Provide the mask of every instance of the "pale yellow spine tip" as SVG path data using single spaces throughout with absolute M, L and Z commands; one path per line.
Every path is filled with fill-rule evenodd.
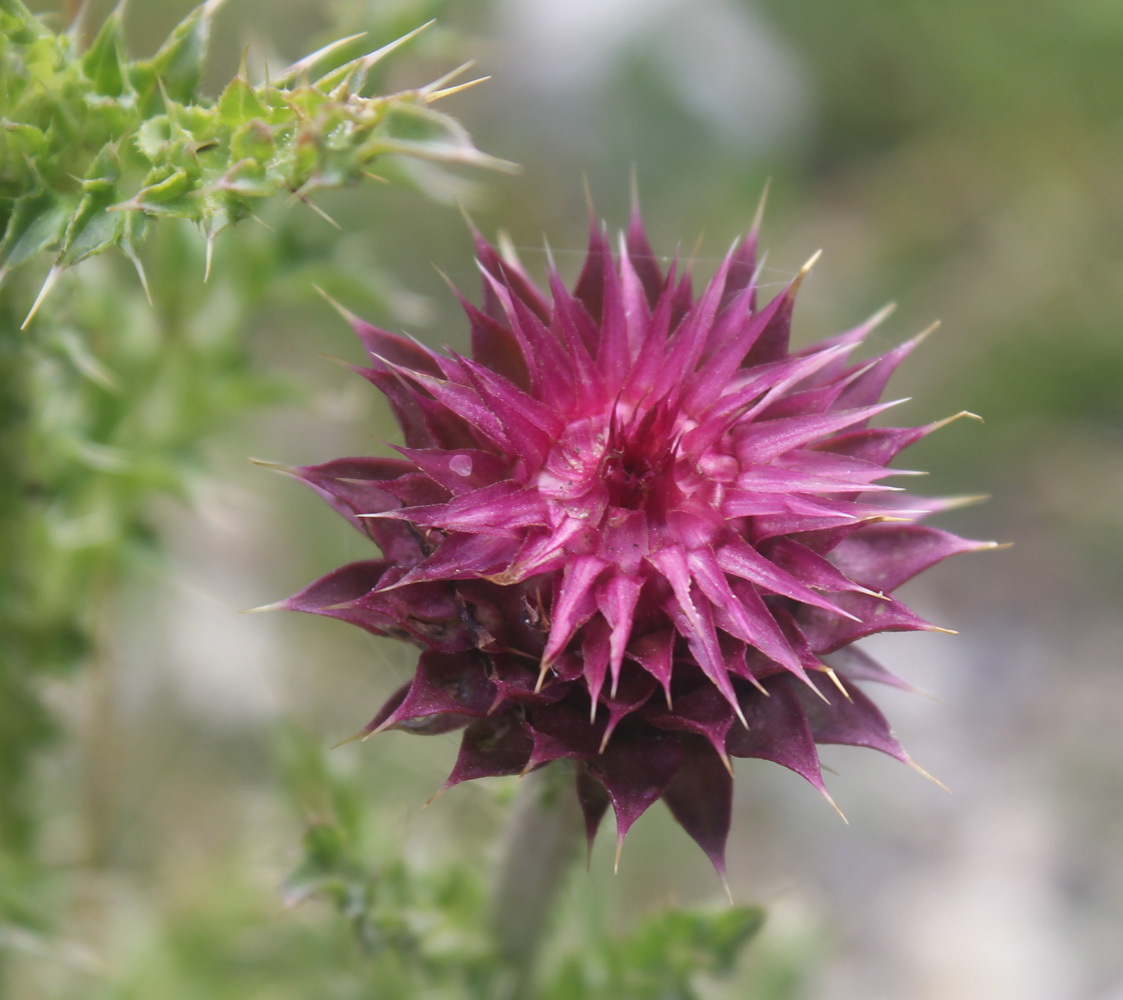
M 428 807 L 447 790 L 447 786 L 441 788 L 428 799 L 427 799 L 421 808 L 426 808 Z
M 964 410 L 929 425 L 929 430 L 933 432 L 941 429 L 961 419 L 966 418 L 972 419 L 981 423 L 984 422 L 982 417 L 970 411 Z
M 719 756 L 730 777 L 734 777 L 734 771 L 732 761 L 728 754 L 725 750 L 719 750 Z M 748 728 L 746 723 L 746 729 Z
M 331 746 L 329 749 L 334 750 L 355 741 L 365 741 L 371 734 L 364 728 L 351 735 Z
M 490 80 L 492 76 L 488 75 L 474 79 L 464 83 L 431 92 L 427 95 L 427 101 L 432 102 L 447 97 L 474 87 Z
M 769 192 L 771 183 L 771 177 L 766 179 L 758 204 L 751 228 L 750 233 L 754 234 L 758 234 L 761 226 Z
M 988 502 L 991 498 L 991 494 L 975 494 L 944 498 L 945 509 L 956 509 L 981 503 Z
M 896 311 L 897 307 L 897 302 L 890 301 L 866 321 L 866 326 L 872 329 L 877 327 Z
M 323 297 L 328 304 L 338 312 L 340 316 L 350 324 L 355 325 L 359 320 L 358 316 L 346 308 L 321 287 L 313 283 L 314 290 Z
M 852 697 L 846 689 L 835 671 L 829 665 L 823 664 L 818 667 L 820 672 L 825 673 L 838 690 L 848 702 L 852 702 Z
M 800 276 L 806 275 L 823 254 L 823 250 L 819 249 L 814 253 L 800 269 Z
M 827 802 L 835 811 L 841 819 L 846 825 L 850 825 L 847 818 L 830 794 L 829 794 L 824 787 L 821 792 Z
M 931 781 L 942 789 L 950 794 L 951 790 L 942 782 L 927 771 L 910 757 L 905 761 L 911 768 L 923 777 Z
M 748 731 L 749 725 L 739 704 L 739 703 L 734 702 L 733 707 L 735 713 L 744 728 Z
M 57 281 L 62 272 L 62 268 L 54 266 L 48 274 L 38 294 L 20 328 L 22 330 L 26 329 L 37 313 L 43 302 Z
M 941 326 L 942 321 L 936 320 L 913 338 L 913 345 L 919 345 Z
M 296 470 L 292 467 L 281 464 L 255 458 L 251 456 L 247 458 L 251 464 L 289 475 L 294 475 Z
M 238 614 L 246 614 L 282 610 L 286 609 L 286 601 L 279 601 L 273 603 L 236 612 Z

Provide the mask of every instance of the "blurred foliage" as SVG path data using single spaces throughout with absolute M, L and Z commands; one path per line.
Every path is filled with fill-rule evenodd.
M 485 997 L 491 995 L 489 985 L 501 972 L 482 914 L 487 910 L 487 894 L 482 872 L 465 858 L 455 858 L 446 867 L 421 870 L 405 861 L 400 845 L 383 846 L 381 861 L 372 864 L 377 840 L 376 819 L 359 786 L 331 771 L 315 743 L 292 736 L 286 740 L 287 784 L 304 815 L 303 860 L 285 881 L 281 894 L 290 907 L 312 898 L 325 899 L 348 924 L 363 958 L 365 976 L 388 996 L 416 995 L 420 989 L 442 996 Z
M 579 997 L 594 1000 L 624 998 L 631 1000 L 699 1000 L 696 983 L 701 975 L 720 980 L 733 974 L 742 951 L 761 928 L 765 914 L 760 908 L 731 906 L 723 910 L 669 910 L 646 917 L 627 937 L 597 940 L 565 960 L 556 979 L 540 995 L 549 1000 L 568 1000 Z
M 482 872 L 461 854 L 440 868 L 421 869 L 404 861 L 399 847 L 377 866 L 371 866 L 374 815 L 361 791 L 327 767 L 323 756 L 310 742 L 293 737 L 287 739 L 288 785 L 306 815 L 303 862 L 285 881 L 284 898 L 290 906 L 312 897 L 326 899 L 347 920 L 367 962 L 369 980 L 385 997 L 423 995 L 482 1000 L 504 998 L 513 985 L 512 971 L 504 966 L 481 918 L 489 906 Z M 579 944 L 554 957 L 532 992 L 542 1000 L 699 1000 L 696 984 L 701 975 L 718 981 L 733 974 L 742 951 L 761 927 L 765 915 L 759 908 L 731 906 L 717 910 L 665 909 L 647 916 L 627 935 L 598 936 L 587 927 L 577 933 Z

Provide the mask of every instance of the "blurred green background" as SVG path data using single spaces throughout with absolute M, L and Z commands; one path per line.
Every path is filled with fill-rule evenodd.
M 382 0 L 229 0 L 217 18 L 210 65 L 214 92 L 233 74 L 245 45 L 252 75 L 350 31 L 370 30 L 375 45 L 438 15 L 439 25 L 392 65 L 390 85 L 417 86 L 468 57 L 492 80 L 447 102 L 483 150 L 524 165 L 519 177 L 460 172 L 440 198 L 375 184 L 321 198 L 341 233 L 299 205 L 271 209 L 272 234 L 248 222 L 217 244 L 213 282 L 202 285 L 202 246 L 175 236 L 151 240 L 144 253 L 156 303 L 184 273 L 196 273 L 200 330 L 223 322 L 223 276 L 245 281 L 280 258 L 288 269 L 256 301 L 243 331 L 260 373 L 296 388 L 270 410 L 210 430 L 190 495 L 156 502 L 144 516 L 170 555 L 136 558 L 128 585 L 100 615 L 100 655 L 85 671 L 44 689 L 63 734 L 35 766 L 41 852 L 54 874 L 28 891 L 28 911 L 63 916 L 5 941 L 12 999 L 401 997 L 391 979 L 376 980 L 343 920 L 321 899 L 285 908 L 280 887 L 299 864 L 308 823 L 348 802 L 365 859 L 400 858 L 422 870 L 458 857 L 485 871 L 500 848 L 508 782 L 464 786 L 421 809 L 452 766 L 456 737 L 388 736 L 319 754 L 361 726 L 411 669 L 408 651 L 322 620 L 234 612 L 280 599 L 341 562 L 369 556 L 365 542 L 308 492 L 246 462 L 246 455 L 295 465 L 376 449 L 394 434 L 386 410 L 364 382 L 321 357 L 361 358 L 347 328 L 311 289 L 314 281 L 374 322 L 436 344 L 464 344 L 466 326 L 434 265 L 473 295 L 477 278 L 467 229 L 451 202 L 462 199 L 485 234 L 506 230 L 532 273 L 542 265 L 544 235 L 563 269 L 576 272 L 587 229 L 582 175 L 610 228 L 624 225 L 633 165 L 656 253 L 688 252 L 703 231 L 699 275 L 750 222 L 767 177 L 772 186 L 763 235 L 769 280 L 781 285 L 819 247 L 825 254 L 802 289 L 795 336 L 805 343 L 852 325 L 892 299 L 899 305 L 874 346 L 894 345 L 940 318 L 944 324 L 894 379 L 893 395 L 911 396 L 899 419 L 922 423 L 969 408 L 987 421 L 955 423 L 911 451 L 905 465 L 932 470 L 921 493 L 991 493 L 990 503 L 944 516 L 944 527 L 1016 547 L 945 564 L 904 594 L 921 614 L 962 634 L 883 637 L 871 644 L 889 666 L 939 699 L 878 693 L 906 748 L 954 790 L 951 796 L 876 755 L 828 749 L 829 785 L 852 824 L 844 828 L 810 788 L 774 766 L 741 761 L 729 865 L 735 897 L 767 906 L 770 919 L 730 984 L 701 984 L 706 996 L 1022 1000 L 1123 999 L 1123 729 L 1116 720 L 1123 697 L 1123 7 L 1115 0 L 1010 2 L 829 0 Z M 567 888 L 560 950 L 624 932 L 659 906 L 720 901 L 721 887 L 687 837 L 657 808 L 631 834 L 616 878 L 607 836 Z M 129 10 L 130 44 L 146 54 L 190 6 L 169 0 Z M 136 282 L 128 263 L 106 257 L 81 265 L 84 286 Z M 90 344 L 113 333 L 113 302 L 74 320 Z M 93 2 L 88 16 L 96 26 L 110 4 Z M 480 887 L 458 888 L 468 908 Z M 450 956 L 473 943 L 446 941 Z

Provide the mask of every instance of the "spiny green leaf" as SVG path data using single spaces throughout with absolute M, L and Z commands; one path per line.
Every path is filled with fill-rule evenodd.
M 142 211 L 127 210 L 122 213 L 125 217 L 125 221 L 121 237 L 119 241 L 119 247 L 134 265 L 148 301 L 152 304 L 152 298 L 145 271 L 139 256 L 139 248 L 147 234 L 148 220 Z
M 232 80 L 220 98 L 217 107 L 218 122 L 230 128 L 237 128 L 253 120 L 267 117 L 269 110 L 258 97 L 256 92 L 245 79 L 240 76 Z
M 159 162 L 172 137 L 172 126 L 168 115 L 160 115 L 148 119 L 142 123 L 137 131 L 135 142 L 137 149 L 152 163 Z
M 230 140 L 232 157 L 237 168 L 244 161 L 255 161 L 260 164 L 265 164 L 273 156 L 275 148 L 272 129 L 262 121 L 249 121 L 235 131 Z
M 110 248 L 118 243 L 124 231 L 125 217 L 123 213 L 106 211 L 115 200 L 115 190 L 85 197 L 69 224 L 56 263 L 56 267 L 71 267 L 91 256 Z
M 342 65 L 320 77 L 315 83 L 317 89 L 328 92 L 345 82 L 353 93 L 358 93 L 364 85 L 370 69 L 386 56 L 431 26 L 435 21 L 430 20 L 378 49 Z
M 212 15 L 223 0 L 208 0 L 187 15 L 173 30 L 152 59 L 139 65 L 150 70 L 161 82 L 168 96 L 174 100 L 187 104 L 196 100 L 204 62 Z
M 81 182 L 84 194 L 91 195 L 106 191 L 114 187 L 120 176 L 120 169 L 119 148 L 117 142 L 107 142 L 99 151 L 88 168 Z
M 107 17 L 94 41 L 82 58 L 82 68 L 87 78 L 93 85 L 97 94 L 112 97 L 119 97 L 125 89 L 127 79 L 123 71 L 121 53 L 123 40 L 119 7 Z
M 290 192 L 309 193 L 359 182 L 372 158 L 390 152 L 433 160 L 510 167 L 477 151 L 463 127 L 427 105 L 447 93 L 447 76 L 426 87 L 385 97 L 363 98 L 358 92 L 371 65 L 412 38 L 422 27 L 322 77 L 318 86 L 307 83 L 306 72 L 355 40 L 349 37 L 299 61 L 279 78 L 255 88 L 246 81 L 244 68 L 214 103 L 196 94 L 211 17 L 221 0 L 209 0 L 182 20 L 152 59 L 128 63 L 122 56 L 121 6 L 110 15 L 83 56 L 71 54 L 72 38 L 50 32 L 28 15 L 20 0 L 0 0 L 3 27 L 25 39 L 26 45 L 6 46 L 0 64 L 0 86 L 11 120 L 0 129 L 0 161 L 11 201 L 0 205 L 0 275 L 38 250 L 61 246 L 42 297 L 62 270 L 109 246 L 119 244 L 141 269 L 129 232 L 142 233 L 138 215 L 188 217 L 201 225 L 210 247 L 215 235 L 249 215 L 254 199 Z M 30 164 L 40 164 L 55 199 L 18 201 L 36 189 Z M 137 153 L 151 168 L 136 192 Z M 82 176 L 80 197 L 61 200 L 76 175 Z
M 62 199 L 52 191 L 40 189 L 17 199 L 8 222 L 7 229 L 0 243 L 0 283 L 7 273 L 38 252 L 53 247 L 61 240 L 69 219 L 75 208 L 75 204 Z
M 326 94 L 309 85 L 304 85 L 287 92 L 286 97 L 286 104 L 294 110 L 299 118 L 308 119 L 313 119 L 324 106 L 331 104 L 331 98 Z
M 146 179 L 145 185 L 127 204 L 133 207 L 156 212 L 160 212 L 160 206 L 181 198 L 192 190 L 195 178 L 185 169 L 157 168 L 154 173 L 158 179 Z
M 3 154 L 2 162 L 9 163 L 26 157 L 34 163 L 46 155 L 49 147 L 47 137 L 44 131 L 35 125 L 3 119 L 0 123 L 0 150 Z
M 27 45 L 36 39 L 51 36 L 50 32 L 37 20 L 20 0 L 0 0 L 0 32 L 8 36 L 11 41 L 19 45 Z

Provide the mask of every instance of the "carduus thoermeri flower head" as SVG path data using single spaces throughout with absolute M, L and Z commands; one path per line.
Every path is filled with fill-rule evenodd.
M 793 302 L 806 268 L 764 305 L 758 298 L 757 226 L 732 248 L 699 296 L 674 263 L 662 273 L 635 211 L 616 255 L 595 224 L 583 269 L 571 292 L 549 264 L 545 292 L 534 284 L 513 256 L 475 238 L 484 287 L 481 307 L 462 299 L 471 327 L 471 357 L 437 352 L 349 316 L 372 364 L 357 370 L 387 396 L 405 437 L 396 457 L 350 457 L 288 470 L 311 485 L 381 549 L 382 557 L 344 566 L 283 603 L 288 608 L 339 618 L 378 634 L 408 639 L 422 648 L 414 678 L 394 694 L 363 731 L 464 732 L 458 759 L 446 783 L 525 772 L 561 758 L 573 759 L 590 842 L 610 803 L 621 842 L 636 819 L 660 797 L 723 875 L 735 757 L 767 758 L 794 770 L 825 794 L 816 743 L 868 746 L 912 763 L 858 682 L 900 682 L 852 644 L 874 632 L 934 629 L 891 595 L 901 583 L 950 555 L 987 547 L 918 522 L 950 503 L 909 497 L 884 481 L 901 473 L 886 466 L 901 451 L 947 421 L 916 427 L 870 426 L 893 402 L 878 402 L 886 381 L 920 337 L 868 361 L 848 360 L 882 316 L 806 349 L 788 347 Z

